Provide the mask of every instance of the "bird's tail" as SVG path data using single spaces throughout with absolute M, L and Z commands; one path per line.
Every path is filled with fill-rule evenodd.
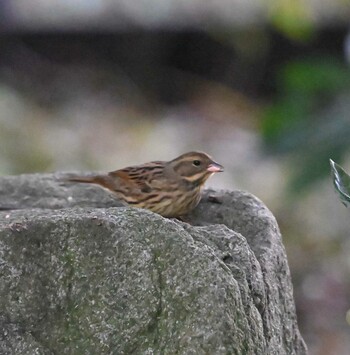
M 99 176 L 71 176 L 69 177 L 68 177 L 64 180 L 71 182 L 89 183 L 99 183 L 96 181 L 100 180 L 96 178 Z
M 71 176 L 65 179 L 66 181 L 70 182 L 87 183 L 92 184 L 96 184 L 106 188 L 112 190 L 115 188 L 115 182 L 107 175 L 94 175 L 92 176 Z

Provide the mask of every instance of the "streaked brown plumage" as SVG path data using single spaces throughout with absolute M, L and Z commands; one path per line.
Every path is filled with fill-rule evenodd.
M 178 217 L 186 214 L 196 207 L 200 200 L 201 196 L 201 190 L 205 182 L 212 174 L 223 171 L 223 167 L 219 164 L 213 161 L 211 157 L 204 153 L 200 152 L 188 152 L 168 162 L 162 161 L 155 161 L 140 165 L 127 167 L 123 169 L 117 170 L 104 175 L 98 175 L 86 177 L 80 176 L 69 177 L 68 181 L 98 184 L 115 194 L 118 198 L 130 205 L 136 207 L 148 209 L 165 217 Z

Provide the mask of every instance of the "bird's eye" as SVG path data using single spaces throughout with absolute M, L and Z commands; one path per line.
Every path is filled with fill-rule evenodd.
M 201 164 L 200 160 L 194 160 L 193 163 L 193 165 L 198 167 L 198 166 L 202 165 Z

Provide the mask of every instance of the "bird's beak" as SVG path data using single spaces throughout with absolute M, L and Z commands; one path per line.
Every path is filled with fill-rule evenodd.
M 224 171 L 224 167 L 221 165 L 215 162 L 213 162 L 208 166 L 207 171 L 210 172 L 214 173 L 218 172 L 222 172 Z

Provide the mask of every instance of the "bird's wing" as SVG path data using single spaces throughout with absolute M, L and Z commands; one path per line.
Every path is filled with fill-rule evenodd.
M 135 192 L 145 193 L 150 192 L 154 189 L 158 189 L 162 183 L 164 166 L 164 162 L 156 161 L 142 165 L 133 166 L 111 172 L 108 175 L 113 178 L 118 178 L 120 183 L 124 185 L 127 188 L 136 190 Z

